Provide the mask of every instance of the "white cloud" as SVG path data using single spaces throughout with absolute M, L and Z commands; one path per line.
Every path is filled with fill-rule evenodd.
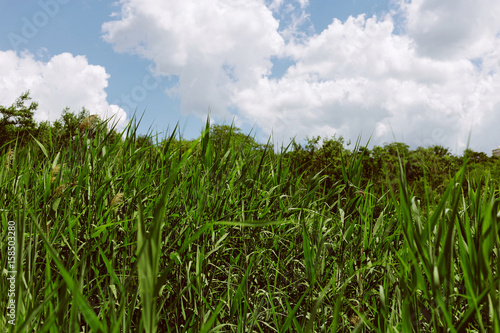
M 296 62 L 281 79 L 262 78 L 256 85 L 242 90 L 235 98 L 235 103 L 250 122 L 255 122 L 268 133 L 280 131 L 282 137 L 287 138 L 296 134 L 300 137 L 315 135 L 328 136 L 335 134 L 354 139 L 361 133 L 366 138 L 372 134 L 372 143 L 379 144 L 396 140 L 405 142 L 413 146 L 443 145 L 459 152 L 465 148 L 469 131 L 473 124 L 473 134 L 483 134 L 482 127 L 488 125 L 490 116 L 499 112 L 498 74 L 491 74 L 492 69 L 498 73 L 498 67 L 490 66 L 490 74 L 480 71 L 467 59 L 441 60 L 420 56 L 414 48 L 412 39 L 404 35 L 394 35 L 391 16 L 380 20 L 358 16 L 343 23 L 336 20 L 321 34 L 310 37 L 306 43 L 299 45 L 288 44 L 286 51 Z M 497 145 L 492 137 L 485 137 L 471 142 L 481 149 L 488 150 L 491 145 Z M 494 64 L 494 55 L 490 62 Z
M 28 53 L 18 54 L 13 51 L 0 51 L 0 71 L 3 75 L 0 79 L 0 105 L 9 106 L 23 93 L 29 89 L 32 99 L 40 104 L 35 114 L 35 121 L 53 121 L 59 119 L 64 108 L 69 107 L 75 113 L 80 111 L 83 106 L 93 114 L 97 114 L 105 119 L 114 115 L 115 120 L 119 119 L 118 128 L 123 128 L 127 121 L 126 113 L 116 105 L 109 105 L 106 99 L 107 95 L 105 90 L 109 76 L 103 67 L 89 64 L 85 56 L 74 56 L 68 53 L 56 55 L 46 62 L 36 60 L 34 56 Z
M 414 0 L 410 2 L 403 0 L 402 5 L 406 15 L 408 35 L 414 40 L 418 51 L 425 56 L 453 59 L 464 57 L 471 58 L 481 57 L 492 48 L 498 38 L 500 30 L 500 2 L 496 0 L 439 0 Z
M 230 98 L 236 88 L 250 84 L 269 73 L 271 66 L 270 57 L 280 52 L 285 42 L 277 31 L 279 23 L 262 1 L 225 1 L 207 0 L 202 2 L 195 0 L 173 1 L 145 0 L 122 1 L 120 20 L 108 22 L 103 25 L 104 39 L 112 44 L 116 51 L 134 53 L 151 60 L 156 64 L 155 70 L 158 74 L 179 76 L 180 85 L 177 90 L 180 94 L 183 111 L 205 116 L 209 106 L 216 115 L 227 114 L 225 110 L 230 104 Z
M 465 148 L 469 131 L 472 127 L 472 149 L 488 151 L 500 143 L 500 138 L 491 135 L 491 119 L 498 119 L 500 111 L 499 76 L 500 62 L 500 26 L 492 18 L 500 5 L 495 1 L 481 0 L 477 8 L 469 8 L 470 1 L 460 1 L 456 7 L 449 0 L 434 4 L 423 0 L 401 3 L 402 16 L 406 19 L 404 32 L 396 35 L 393 19 L 401 13 L 392 13 L 380 18 L 362 15 L 342 21 L 335 20 L 320 34 L 304 34 L 297 38 L 297 25 L 307 19 L 307 1 L 282 0 L 262 1 L 238 1 L 208 0 L 201 3 L 196 1 L 122 0 L 120 17 L 103 25 L 104 38 L 113 45 L 116 51 L 134 53 L 153 61 L 159 74 L 179 76 L 179 86 L 175 89 L 181 97 L 183 111 L 205 117 L 209 105 L 215 115 L 227 115 L 230 109 L 238 111 L 237 123 L 257 124 L 266 134 L 273 133 L 278 140 L 293 137 L 342 135 L 353 140 L 361 133 L 366 139 L 372 134 L 372 143 L 378 145 L 396 140 L 403 141 L 413 146 L 443 145 L 459 153 Z M 271 78 L 271 57 L 291 59 L 294 63 L 281 78 Z M 290 18 L 284 26 L 273 15 L 282 18 L 291 12 L 299 15 Z M 455 24 L 457 18 L 465 19 Z

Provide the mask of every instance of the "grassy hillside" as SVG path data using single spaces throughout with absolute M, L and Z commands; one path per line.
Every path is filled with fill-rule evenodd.
M 351 153 L 338 155 L 334 163 L 318 164 L 322 155 L 310 154 L 300 147 L 277 154 L 264 145 L 257 148 L 236 135 L 219 136 L 215 141 L 208 125 L 200 139 L 190 142 L 176 140 L 174 133 L 157 145 L 151 137 L 138 140 L 132 125 L 118 138 L 101 125 L 92 131 L 84 131 L 57 150 L 49 143 L 34 140 L 3 155 L 0 168 L 1 264 L 3 272 L 0 282 L 0 326 L 11 332 L 144 332 L 322 332 L 355 331 L 394 332 L 471 332 L 500 331 L 499 259 L 499 185 L 488 170 L 472 171 L 458 159 L 439 189 L 429 182 L 435 176 L 428 172 L 416 182 L 408 177 L 405 153 L 395 154 L 390 166 L 369 159 L 358 144 Z M 14 313 L 5 305 L 14 303 Z

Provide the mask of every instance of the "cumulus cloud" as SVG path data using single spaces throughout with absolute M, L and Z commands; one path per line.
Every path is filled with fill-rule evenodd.
M 500 5 L 495 0 L 481 0 L 476 8 L 469 7 L 470 1 L 460 0 L 456 6 L 450 1 L 400 1 L 400 11 L 381 17 L 361 15 L 349 18 L 344 22 L 334 19 L 324 31 L 299 35 L 297 27 L 307 19 L 307 1 L 282 0 L 264 1 L 238 1 L 208 0 L 201 3 L 193 1 L 121 0 L 121 11 L 115 20 L 103 24 L 104 38 L 119 52 L 134 53 L 151 60 L 158 74 L 179 76 L 179 86 L 175 89 L 181 97 L 183 112 L 205 116 L 208 105 L 220 116 L 236 110 L 238 124 L 257 124 L 266 136 L 272 132 L 277 140 L 316 135 L 328 137 L 338 134 L 353 140 L 360 134 L 372 137 L 371 143 L 378 145 L 396 140 L 406 142 L 414 148 L 418 146 L 441 145 L 459 153 L 466 147 L 468 134 L 472 128 L 472 149 L 488 151 L 500 143 L 490 132 L 492 119 L 498 119 L 500 111 L 499 77 L 500 57 L 500 25 L 493 19 Z M 271 77 L 272 65 L 271 58 L 292 60 L 292 66 L 279 78 Z M 395 24 L 404 25 L 402 32 L 395 33 Z M 393 22 L 402 17 L 404 22 Z
M 408 35 L 394 35 L 394 25 L 390 16 L 379 20 L 375 17 L 366 18 L 362 15 L 355 18 L 351 17 L 345 22 L 334 20 L 330 26 L 320 34 L 310 37 L 306 43 L 298 45 L 288 45 L 286 50 L 295 62 L 281 79 L 263 78 L 254 86 L 241 90 L 234 100 L 248 119 L 256 122 L 268 132 L 285 131 L 284 137 L 292 136 L 294 130 L 299 137 L 315 135 L 329 136 L 336 134 L 355 139 L 359 134 L 372 137 L 372 142 L 379 144 L 396 140 L 406 142 L 413 146 L 443 145 L 459 152 L 466 147 L 468 132 L 473 129 L 473 135 L 482 132 L 474 130 L 488 124 L 490 114 L 498 113 L 498 76 L 479 71 L 469 59 L 443 60 L 420 56 L 413 46 L 414 42 Z M 487 150 L 494 143 L 490 136 L 480 148 Z
M 407 28 L 408 34 L 414 41 L 418 51 L 423 55 L 433 57 L 458 59 L 463 57 L 470 58 L 481 57 L 492 48 L 498 39 L 498 34 L 500 30 L 500 22 L 498 18 L 500 14 L 500 2 L 496 0 L 443 0 L 439 1 L 431 0 L 414 0 L 410 2 L 403 0 L 402 7 L 406 14 Z
M 202 2 L 195 0 L 173 1 L 149 0 L 130 0 L 121 2 L 122 6 L 119 20 L 108 22 L 103 25 L 104 39 L 112 44 L 116 51 L 137 54 L 155 62 L 155 73 L 169 76 L 174 75 L 179 76 L 179 86 L 174 90 L 180 95 L 183 111 L 205 116 L 209 105 L 215 114 L 226 115 L 226 108 L 230 106 L 231 97 L 235 89 L 253 83 L 261 77 L 269 74 L 272 64 L 269 57 L 280 52 L 284 45 L 283 39 L 278 32 L 279 23 L 262 1 L 227 1 L 207 0 Z
M 0 79 L 0 105 L 9 106 L 24 92 L 30 89 L 30 97 L 39 103 L 39 107 L 35 114 L 35 121 L 53 121 L 59 119 L 64 108 L 70 107 L 73 112 L 79 112 L 83 106 L 93 114 L 98 114 L 101 118 L 106 119 L 113 116 L 117 123 L 118 128 L 123 128 L 127 121 L 126 113 L 116 105 L 110 105 L 106 100 L 107 95 L 105 90 L 109 76 L 102 66 L 90 65 L 85 56 L 74 56 L 68 53 L 56 55 L 46 62 L 38 60 L 30 53 L 19 54 L 13 51 L 0 51 L 0 71 L 2 75 Z

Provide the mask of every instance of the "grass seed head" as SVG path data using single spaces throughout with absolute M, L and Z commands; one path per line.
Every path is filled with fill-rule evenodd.
M 352 325 L 356 326 L 359 322 L 361 319 L 358 315 L 354 314 L 355 315 L 352 315 L 350 319 L 349 319 Z
M 120 204 L 124 201 L 124 193 L 117 193 L 113 198 L 110 204 L 110 208 L 112 208 L 119 205 Z
M 14 151 L 12 148 L 6 155 L 6 159 L 5 166 L 7 169 L 11 169 L 14 159 Z
M 84 132 L 90 130 L 94 130 L 96 127 L 98 123 L 99 117 L 98 119 L 98 115 L 94 114 L 95 115 L 91 115 L 83 120 L 80 125 L 79 130 L 80 128 L 80 132 Z
M 69 188 L 77 185 L 77 181 L 70 183 L 65 183 L 59 186 L 54 190 L 53 194 L 53 198 L 57 198 L 62 196 L 65 191 Z
M 357 190 L 355 193 L 362 196 L 363 197 L 365 197 L 365 193 L 361 190 Z
M 52 170 L 51 173 L 51 177 L 52 177 L 56 176 L 59 172 L 61 167 L 61 164 L 57 164 Z
M 66 163 L 63 164 L 57 164 L 51 171 L 51 182 L 53 182 L 57 177 L 62 167 L 64 169 L 66 165 Z

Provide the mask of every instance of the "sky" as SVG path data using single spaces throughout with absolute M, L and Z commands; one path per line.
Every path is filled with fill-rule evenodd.
M 449 148 L 453 154 L 461 154 L 466 147 L 489 154 L 500 142 L 500 0 L 274 0 L 79 0 L 2 0 L 0 6 L 0 105 L 9 106 L 26 90 L 40 104 L 34 118 L 38 121 L 57 120 L 66 106 L 76 113 L 83 107 L 102 118 L 112 118 L 121 130 L 135 116 L 141 118 L 138 132 L 157 134 L 163 139 L 178 125 L 183 138 L 193 139 L 199 136 L 209 114 L 212 124 L 233 124 L 265 144 L 270 136 L 275 146 L 287 145 L 293 137 L 299 142 L 314 136 L 325 138 L 340 137 L 355 142 L 360 136 L 362 145 L 379 146 L 396 141 L 405 143 L 413 149 L 437 145 Z

